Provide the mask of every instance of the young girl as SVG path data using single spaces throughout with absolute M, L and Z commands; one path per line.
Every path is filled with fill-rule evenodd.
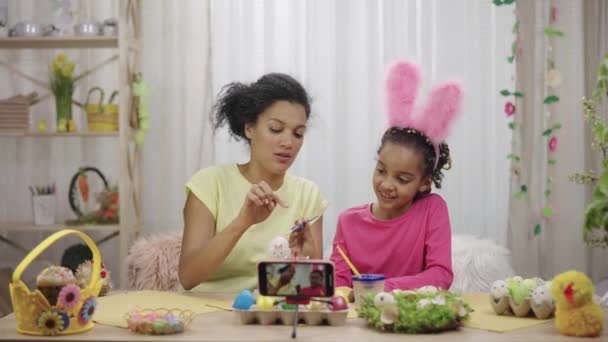
M 432 184 L 440 189 L 443 176 L 442 170 L 450 168 L 450 158 L 448 145 L 444 141 L 449 124 L 458 112 L 462 93 L 458 84 L 452 82 L 441 85 L 432 92 L 429 104 L 423 110 L 411 115 L 419 79 L 419 72 L 415 65 L 400 62 L 390 69 L 387 85 L 389 120 L 390 127 L 383 135 L 378 153 L 377 162 L 373 178 L 373 189 L 377 199 L 375 203 L 365 204 L 348 209 L 339 216 L 331 259 L 335 264 L 335 285 L 352 287 L 352 272 L 337 250 L 338 245 L 351 260 L 361 274 L 385 274 L 385 291 L 413 289 L 428 285 L 449 289 L 453 279 L 451 260 L 451 233 L 447 205 L 439 195 L 431 193 Z
M 250 148 L 249 162 L 242 164 L 231 164 L 214 166 L 201 170 L 190 179 L 186 185 L 188 195 L 184 209 L 184 231 L 178 273 L 181 284 L 186 289 L 208 292 L 234 292 L 257 286 L 257 272 L 256 263 L 265 257 L 268 244 L 275 237 L 289 235 L 290 248 L 302 255 L 320 259 L 322 253 L 322 218 L 327 202 L 315 184 L 308 180 L 287 173 L 303 144 L 310 111 L 309 96 L 299 82 L 285 74 L 272 73 L 263 76 L 252 84 L 232 83 L 225 87 L 219 97 L 215 112 L 217 127 L 227 124 L 233 136 L 246 142 Z M 302 230 L 289 234 L 292 227 L 314 216 L 320 216 L 315 222 L 304 224 Z

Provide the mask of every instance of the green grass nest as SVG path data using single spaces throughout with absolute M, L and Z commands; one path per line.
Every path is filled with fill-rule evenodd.
M 424 293 L 412 291 L 392 293 L 398 308 L 399 316 L 392 324 L 385 324 L 381 320 L 382 307 L 374 305 L 374 295 L 370 294 L 364 297 L 358 311 L 359 317 L 366 319 L 370 325 L 379 330 L 392 332 L 413 334 L 438 332 L 459 327 L 463 321 L 469 319 L 472 309 L 461 297 L 448 291 L 440 291 L 436 293 Z M 445 300 L 445 304 L 429 304 L 420 308 L 418 304 L 420 300 L 431 301 L 441 295 Z

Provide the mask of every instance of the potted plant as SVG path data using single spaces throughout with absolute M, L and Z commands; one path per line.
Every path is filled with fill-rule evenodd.
M 597 174 L 592 171 L 584 171 L 576 173 L 571 176 L 571 180 L 581 184 L 594 184 L 595 186 L 591 201 L 586 208 L 584 214 L 583 237 L 585 242 L 591 246 L 604 248 L 608 247 L 608 126 L 605 121 L 606 113 L 602 113 L 602 106 L 606 97 L 608 97 L 608 53 L 606 53 L 600 65 L 598 73 L 598 82 L 594 90 L 590 99 L 583 98 L 583 104 L 586 122 L 590 125 L 593 133 L 593 142 L 592 147 L 601 153 L 601 170 Z

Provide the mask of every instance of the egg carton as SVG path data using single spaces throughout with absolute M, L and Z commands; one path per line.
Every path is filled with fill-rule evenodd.
M 296 314 L 295 310 L 280 310 L 264 311 L 255 309 L 249 310 L 243 310 L 233 309 L 233 310 L 239 318 L 242 324 L 252 324 L 271 325 L 276 324 L 293 325 L 296 318 Z M 344 325 L 348 314 L 349 310 L 332 311 L 328 310 L 313 311 L 303 310 L 298 311 L 298 323 L 303 323 L 309 325 L 319 325 L 326 324 L 332 326 L 337 326 Z
M 494 298 L 493 294 L 489 294 L 490 302 L 496 314 L 501 315 L 513 314 L 518 317 L 534 316 L 539 319 L 546 319 L 550 317 L 554 314 L 555 308 L 554 304 L 540 303 L 536 303 L 528 298 L 524 299 L 520 304 L 516 304 L 513 300 L 512 297 L 507 295 L 499 298 Z

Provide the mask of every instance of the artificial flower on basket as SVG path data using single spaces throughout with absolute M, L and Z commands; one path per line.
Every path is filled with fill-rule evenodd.
M 75 66 L 74 62 L 69 60 L 65 54 L 59 54 L 50 67 L 50 77 L 51 89 L 55 98 L 56 109 L 57 127 L 57 132 L 75 131 L 76 128 L 72 119 L 72 97 L 74 90 L 74 85 L 75 81 L 74 76 L 74 72 Z

